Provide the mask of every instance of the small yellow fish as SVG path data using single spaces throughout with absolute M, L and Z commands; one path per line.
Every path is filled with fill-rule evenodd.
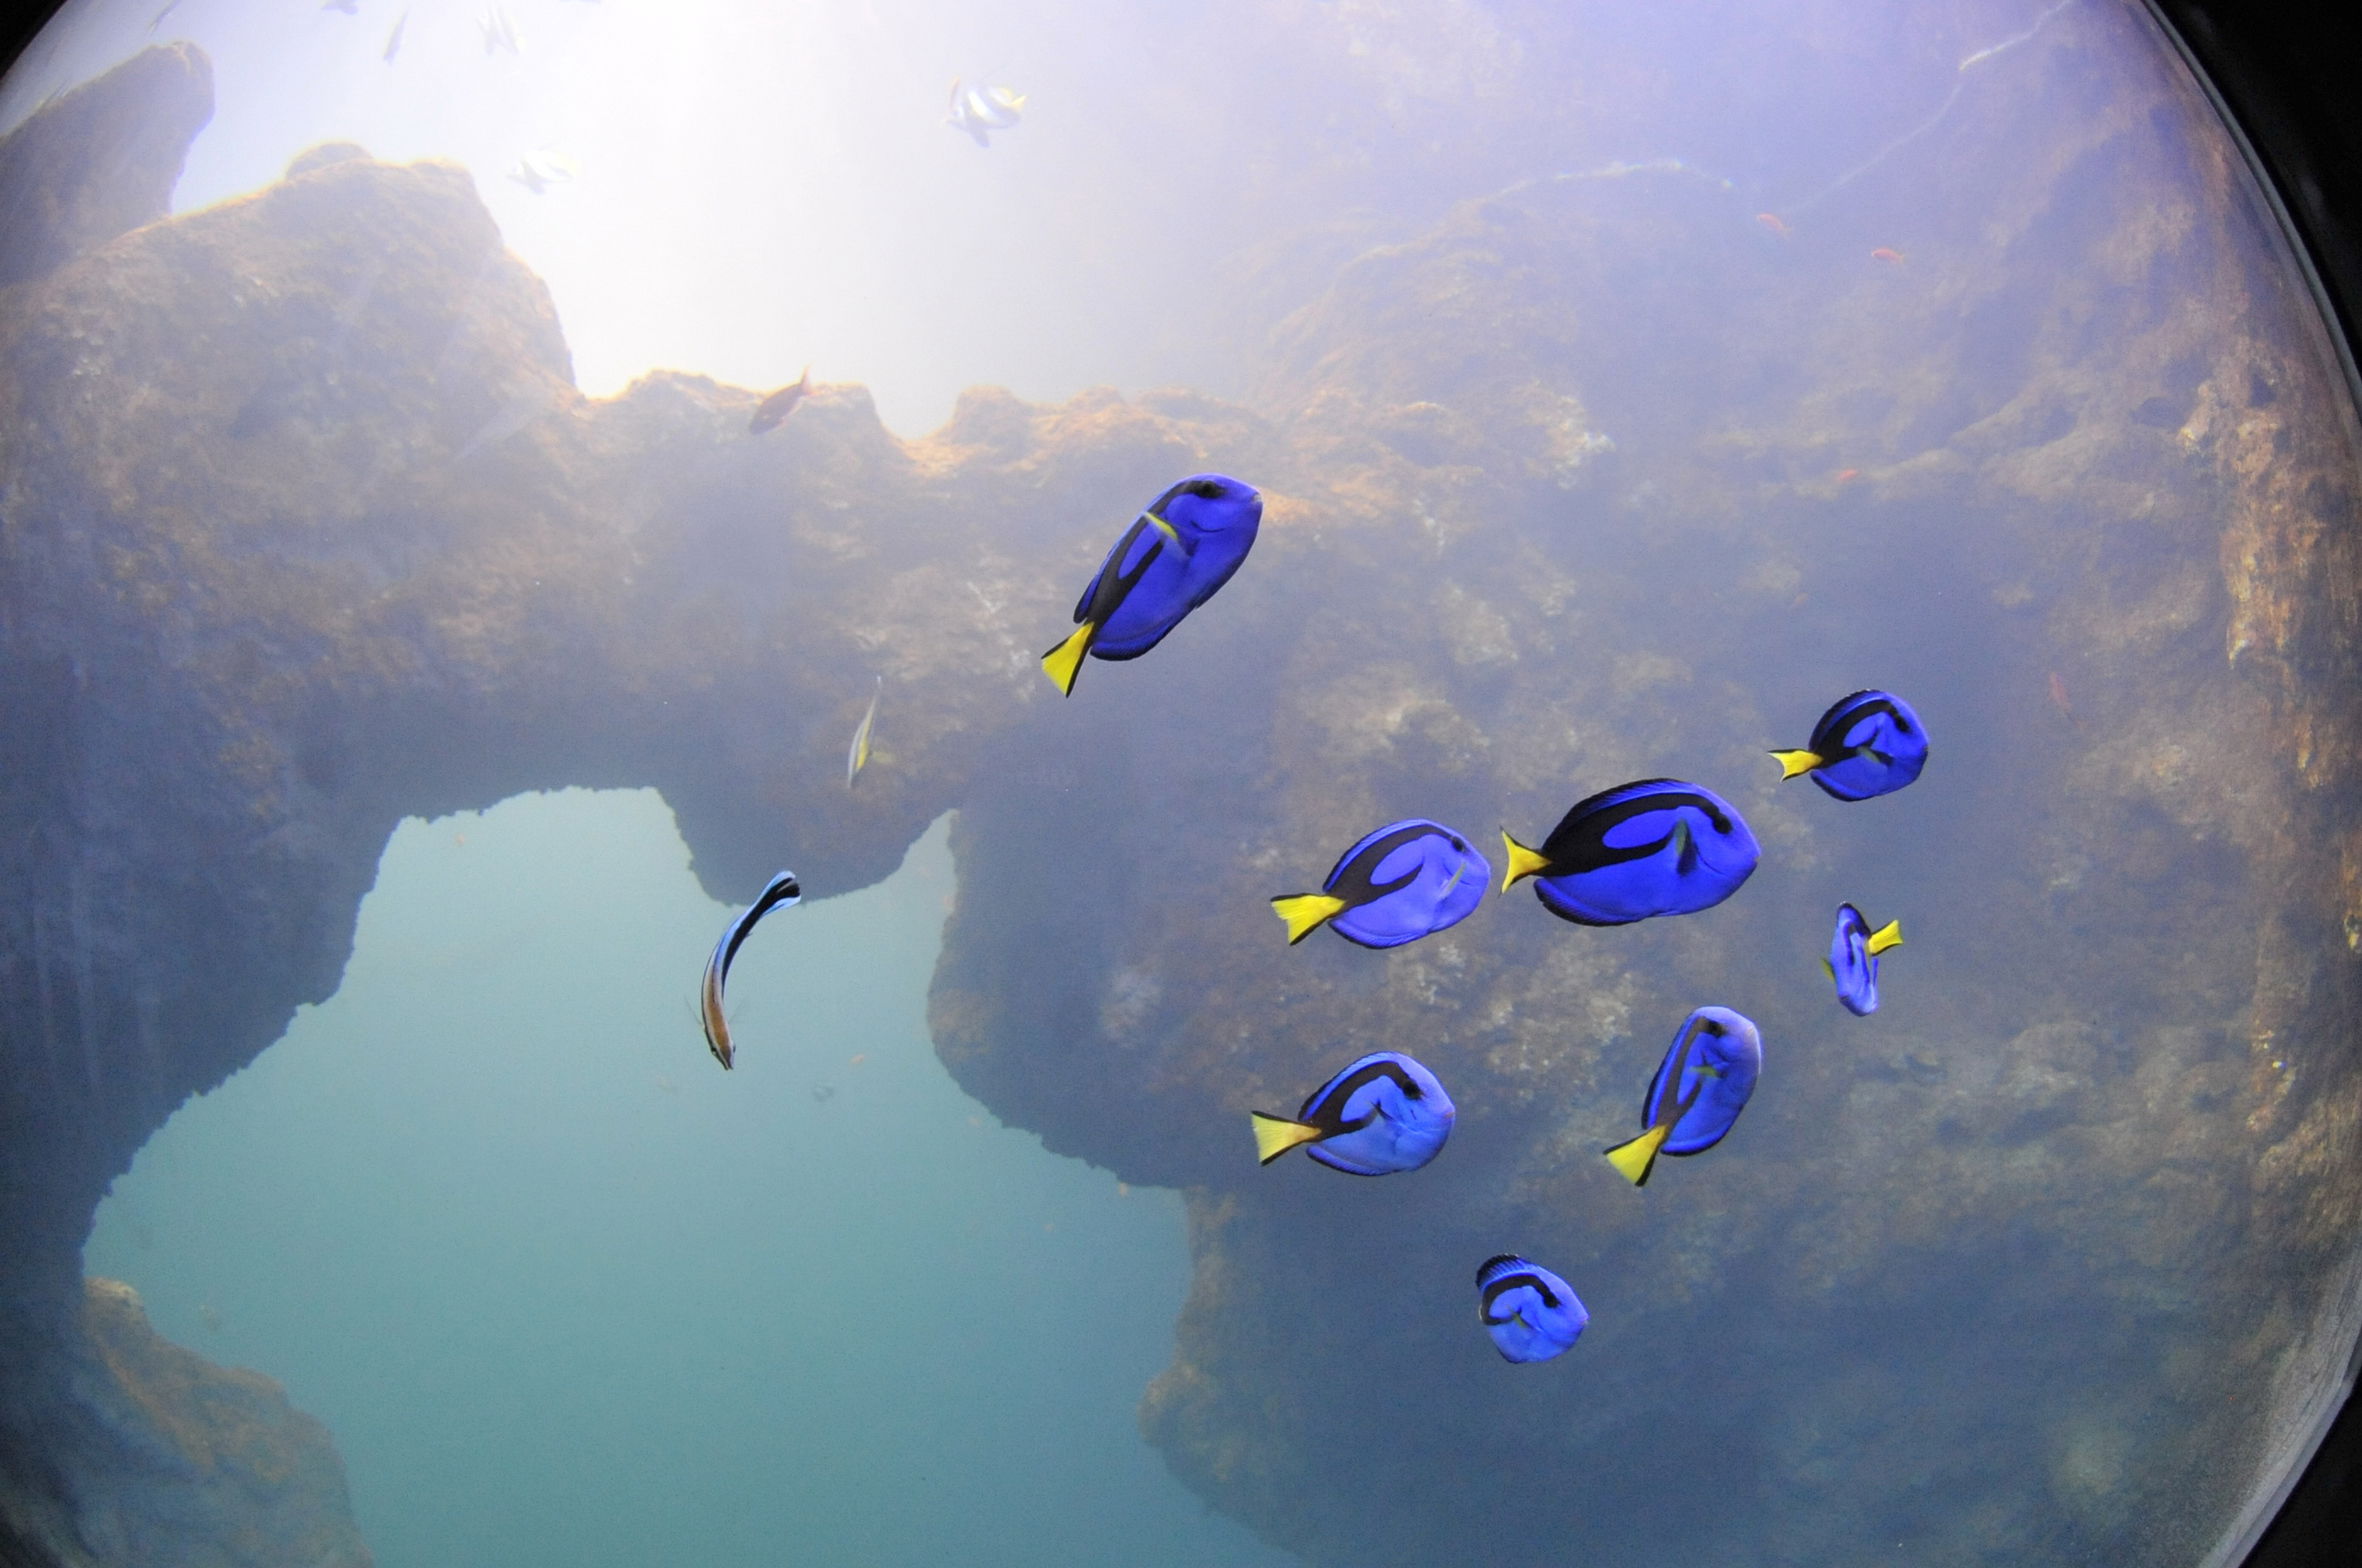
M 846 777 L 847 789 L 852 788 L 858 775 L 868 763 L 873 727 L 882 690 L 882 675 L 880 675 L 867 709 L 857 728 L 848 751 Z

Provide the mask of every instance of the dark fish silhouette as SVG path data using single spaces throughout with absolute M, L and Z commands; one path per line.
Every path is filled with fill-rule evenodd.
M 773 392 L 759 404 L 750 421 L 749 434 L 759 435 L 783 423 L 810 391 L 809 365 L 798 382 Z

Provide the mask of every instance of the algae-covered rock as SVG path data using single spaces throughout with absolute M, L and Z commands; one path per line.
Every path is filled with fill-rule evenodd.
M 190 141 L 212 116 L 211 63 L 194 45 L 177 44 L 144 50 L 103 76 L 63 94 L 0 139 L 0 289 L 43 274 L 69 258 L 131 229 L 164 217 Z
M 134 1291 L 118 1282 L 93 1278 L 87 1284 L 83 1325 L 105 1379 L 85 1389 L 127 1465 L 111 1495 L 83 1498 L 76 1522 L 97 1561 L 200 1562 L 231 1568 L 368 1568 L 373 1558 L 352 1525 L 343 1471 L 325 1426 L 291 1407 L 278 1383 L 252 1370 L 218 1367 L 155 1334 Z M 170 1488 L 179 1507 L 159 1519 L 149 1493 Z

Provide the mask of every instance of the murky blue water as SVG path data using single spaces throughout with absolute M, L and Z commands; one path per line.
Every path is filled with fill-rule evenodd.
M 879 887 L 773 916 L 742 949 L 730 982 L 739 1066 L 727 1079 L 705 1052 L 691 1006 L 695 976 L 730 911 L 699 891 L 669 811 L 653 792 L 568 792 L 400 829 L 389 844 L 341 989 L 248 1069 L 173 1117 L 100 1212 L 87 1267 L 138 1287 L 159 1330 L 219 1362 L 265 1368 L 336 1434 L 363 1532 L 383 1568 L 1081 1562 L 1254 1565 L 1292 1562 L 1191 1497 L 1137 1435 L 1134 1405 L 1166 1358 L 1188 1267 L 1177 1198 L 1135 1189 L 999 1124 L 957 1089 L 933 1056 L 922 1014 L 952 876 L 941 823 Z

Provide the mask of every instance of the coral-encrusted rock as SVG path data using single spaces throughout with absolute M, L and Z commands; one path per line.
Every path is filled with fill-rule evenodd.
M 290 1406 L 277 1382 L 250 1370 L 219 1367 L 155 1334 L 134 1291 L 117 1282 L 88 1281 L 83 1325 L 99 1374 L 84 1384 L 94 1424 L 122 1467 L 105 1490 L 83 1498 L 76 1524 L 98 1562 L 219 1564 L 221 1568 L 369 1568 L 372 1558 L 353 1526 L 342 1466 L 325 1426 Z
M 104 75 L 49 102 L 0 142 L 0 288 L 36 277 L 117 235 L 165 216 L 191 140 L 212 116 L 211 63 L 198 48 L 182 43 L 147 49 Z

